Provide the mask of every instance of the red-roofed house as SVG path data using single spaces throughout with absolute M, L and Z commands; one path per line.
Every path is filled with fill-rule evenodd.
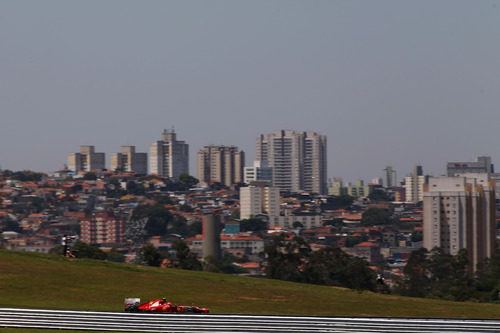
M 258 262 L 254 262 L 238 263 L 233 263 L 233 264 L 242 268 L 246 270 L 247 271 L 249 276 L 262 276 L 263 274 L 262 269 L 259 263 Z

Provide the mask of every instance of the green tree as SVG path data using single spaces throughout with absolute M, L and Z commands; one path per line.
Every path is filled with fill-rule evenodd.
M 368 239 L 366 235 L 361 235 L 363 236 L 348 236 L 345 241 L 345 246 L 348 247 L 354 247 L 354 246 L 367 240 Z
M 173 242 L 173 247 L 176 253 L 175 258 L 173 262 L 174 267 L 182 269 L 191 270 L 202 270 L 202 265 L 197 258 L 195 254 L 191 253 L 191 252 L 185 241 L 181 240 Z
M 152 199 L 158 204 L 163 205 L 169 205 L 173 204 L 172 199 L 171 201 L 170 197 L 164 195 L 162 196 L 157 196 Z
M 392 199 L 386 192 L 386 191 L 379 189 L 375 189 L 373 192 L 368 195 L 368 198 L 373 201 L 392 201 Z
M 80 184 L 75 184 L 65 193 L 71 194 L 75 194 L 81 192 L 83 190 L 83 186 Z
M 39 197 L 33 197 L 31 200 L 31 202 L 30 207 L 32 212 L 39 213 L 43 211 L 43 210 L 47 208 L 47 203 L 43 198 Z
M 369 267 L 368 262 L 358 257 L 354 257 L 349 260 L 347 267 L 347 271 L 349 272 L 349 279 L 347 282 L 346 287 L 353 289 L 364 290 L 375 290 L 375 274 Z
M 327 247 L 311 253 L 310 257 L 303 270 L 303 274 L 306 282 L 310 283 L 339 286 L 354 289 L 360 289 L 375 290 L 375 273 L 369 268 L 369 264 L 364 260 L 359 258 L 350 256 L 338 248 L 332 247 Z
M 131 220 L 136 221 L 146 220 L 145 229 L 148 235 L 165 235 L 167 231 L 168 224 L 172 219 L 172 215 L 167 208 L 159 204 L 153 205 L 140 205 L 135 208 L 132 213 Z
M 114 178 L 108 182 L 108 183 L 106 187 L 106 195 L 109 197 L 114 197 L 114 198 L 123 196 L 126 192 L 127 191 L 123 190 L 118 179 Z
M 251 231 L 262 231 L 267 230 L 268 226 L 266 222 L 259 218 L 252 217 L 248 219 L 244 219 L 240 221 L 240 229 L 242 232 Z
M 169 222 L 168 234 L 175 234 L 179 235 L 183 238 L 189 238 L 202 233 L 202 221 L 196 221 L 188 223 L 184 217 L 182 216 L 175 215 L 170 223 Z
M 97 179 L 97 175 L 93 172 L 88 172 L 84 174 L 83 179 L 84 180 L 95 180 Z
M 74 255 L 78 258 L 86 258 L 102 260 L 106 259 L 106 253 L 99 249 L 98 247 L 92 246 L 84 242 L 78 241 L 72 247 L 71 245 L 71 250 Z
M 168 233 L 171 234 L 177 234 L 185 238 L 189 237 L 189 228 L 188 226 L 185 218 L 181 216 L 175 215 L 169 224 Z
M 164 257 L 160 251 L 152 244 L 151 243 L 147 243 L 138 251 L 137 256 L 137 262 L 141 264 L 145 264 L 149 266 L 160 266 L 164 258 Z
M 303 277 L 300 268 L 308 256 L 311 251 L 309 245 L 305 242 L 303 238 L 296 237 L 291 240 L 287 240 L 285 234 L 281 234 L 278 236 L 274 236 L 271 241 L 271 242 L 265 245 L 263 255 L 266 261 L 264 272 L 268 278 L 292 281 L 302 281 Z
M 203 266 L 203 270 L 206 271 L 219 273 L 232 274 L 243 273 L 245 270 L 233 264 L 237 259 L 231 254 L 225 252 L 220 260 L 212 256 L 207 256 L 209 257 L 204 258 Z
M 43 175 L 42 173 L 39 173 L 31 171 L 26 170 L 24 171 L 18 171 L 11 173 L 10 172 L 10 177 L 15 180 L 17 180 L 25 182 L 31 181 L 35 182 L 39 182 L 42 179 Z M 4 175 L 9 175 L 9 171 L 7 169 L 5 172 L 4 170 Z
M 144 185 L 131 180 L 129 181 L 128 181 L 126 185 L 126 189 L 129 194 L 138 195 L 144 195 L 146 191 Z
M 469 277 L 467 268 L 468 266 L 467 251 L 462 249 L 454 256 L 446 253 L 441 249 L 437 247 L 431 250 L 428 260 L 428 266 L 431 282 L 431 287 L 430 294 L 432 297 L 448 299 L 459 301 L 464 301 L 470 298 L 474 297 L 475 292 L 472 279 Z
M 181 174 L 179 177 L 179 183 L 186 186 L 188 188 L 190 188 L 199 183 L 199 180 L 196 178 L 190 175 L 185 173 L 186 174 Z
M 22 232 L 22 229 L 17 221 L 9 218 L 5 220 L 3 224 L 0 224 L 0 230 L 5 231 L 12 231 L 20 233 Z
M 232 219 L 236 219 L 236 220 L 240 219 L 240 210 L 238 209 L 233 209 L 230 215 L 231 220 Z
M 429 273 L 431 287 L 430 290 L 430 295 L 437 298 L 442 298 L 449 293 L 449 290 L 453 274 L 453 256 L 449 254 L 444 253 L 443 249 L 436 247 L 430 251 L 427 261 L 427 266 Z
M 223 265 L 222 261 L 213 256 L 209 256 L 205 258 L 204 257 L 203 266 L 203 270 L 209 272 L 222 273 L 223 271 Z
M 121 253 L 114 251 L 110 251 L 112 252 L 106 253 L 106 260 L 113 262 L 117 262 L 121 263 L 125 262 L 125 256 Z
M 202 233 L 202 230 L 203 226 L 201 221 L 195 221 L 188 224 L 188 232 L 187 237 L 192 237 L 194 236 Z
M 375 207 L 371 207 L 364 211 L 362 215 L 361 224 L 365 226 L 382 225 L 392 224 L 393 222 L 390 215 L 389 214 L 386 210 L 379 208 Z
M 348 255 L 339 248 L 331 247 L 327 247 L 312 253 L 308 262 L 304 269 L 305 282 L 317 284 L 321 284 L 339 286 L 345 286 L 346 282 L 348 279 L 348 273 L 346 269 L 348 259 Z
M 429 264 L 427 259 L 428 253 L 427 249 L 422 248 L 412 252 L 406 265 L 403 270 L 404 276 L 397 280 L 396 291 L 403 296 L 420 297 L 425 297 L 429 294 L 431 287 L 430 273 L 428 267 Z
M 343 219 L 339 218 L 335 218 L 335 219 L 328 220 L 323 223 L 324 226 L 330 226 L 334 228 L 334 231 L 339 232 L 342 230 L 343 224 Z
M 499 301 L 500 299 L 500 248 L 497 247 L 495 254 L 485 262 L 485 264 L 481 266 L 477 274 L 477 278 L 475 282 L 475 286 L 477 291 L 480 295 L 481 300 L 488 301 Z
M 347 195 L 341 195 L 339 196 L 328 196 L 326 202 L 322 203 L 322 208 L 325 209 L 336 209 L 347 208 L 351 206 L 354 201 L 355 198 L 351 196 Z

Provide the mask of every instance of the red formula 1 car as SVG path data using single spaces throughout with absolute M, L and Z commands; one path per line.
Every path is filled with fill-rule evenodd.
M 129 298 L 125 300 L 125 311 L 128 312 L 158 313 L 209 313 L 209 309 L 195 306 L 191 306 L 177 305 L 170 302 L 165 299 L 166 298 L 152 300 L 146 303 L 140 304 L 140 299 L 136 298 Z

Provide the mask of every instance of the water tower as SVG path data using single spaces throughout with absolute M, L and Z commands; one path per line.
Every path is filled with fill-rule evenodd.
M 203 250 L 202 254 L 203 258 L 210 256 L 220 259 L 221 255 L 220 238 L 220 217 L 216 215 L 203 215 Z

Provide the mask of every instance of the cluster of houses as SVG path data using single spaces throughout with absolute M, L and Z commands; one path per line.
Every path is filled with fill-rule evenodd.
M 160 202 L 172 214 L 179 217 L 188 225 L 199 223 L 204 215 L 213 214 L 220 216 L 223 227 L 220 237 L 221 249 L 239 259 L 235 264 L 247 271 L 251 275 L 261 275 L 262 252 L 266 243 L 277 233 L 285 233 L 290 239 L 297 235 L 307 240 L 313 251 L 329 246 L 339 247 L 350 255 L 362 257 L 379 270 L 384 269 L 384 275 L 399 274 L 411 252 L 422 245 L 422 210 L 418 205 L 388 202 L 371 202 L 365 198 L 357 200 L 345 207 L 330 206 L 328 196 L 305 193 L 289 194 L 280 199 L 280 209 L 285 216 L 288 210 L 300 214 L 313 215 L 320 219 L 321 225 L 310 229 L 300 223 L 290 223 L 289 227 L 271 226 L 266 230 L 250 231 L 243 230 L 239 214 L 240 205 L 238 188 L 210 185 L 180 189 L 170 186 L 166 179 L 152 175 L 139 177 L 132 173 L 122 173 L 107 171 L 96 171 L 93 178 L 80 174 L 73 175 L 68 169 L 43 175 L 35 180 L 30 178 L 28 171 L 23 180 L 9 172 L 0 172 L 0 248 L 47 253 L 60 244 L 63 235 L 74 235 L 81 241 L 105 250 L 113 249 L 122 252 L 129 261 L 133 261 L 138 244 L 132 244 L 128 236 L 128 227 L 132 212 L 138 206 Z M 202 233 L 188 237 L 172 234 L 167 230 L 164 235 L 151 236 L 144 241 L 162 250 L 170 250 L 174 239 L 183 238 L 193 253 L 201 256 L 203 239 Z M 373 207 L 388 211 L 398 223 L 364 226 L 362 222 L 363 212 Z M 132 192 L 130 184 L 135 184 Z

